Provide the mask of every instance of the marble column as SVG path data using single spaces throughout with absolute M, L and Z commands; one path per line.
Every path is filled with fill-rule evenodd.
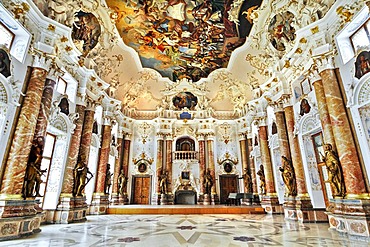
M 346 198 L 359 198 L 368 196 L 365 185 L 363 172 L 361 167 L 352 132 L 345 108 L 345 105 L 342 98 L 339 85 L 335 73 L 333 69 L 328 69 L 320 72 L 329 114 L 337 150 L 342 168 L 346 190 Z
M 212 205 L 219 204 L 219 199 L 216 190 L 216 179 L 215 172 L 214 153 L 214 137 L 213 135 L 211 136 L 207 136 L 206 144 L 207 144 L 208 163 L 208 167 L 207 167 L 210 171 L 213 181 L 213 185 L 211 189 L 211 203 Z
M 277 130 L 279 142 L 279 146 L 280 152 L 281 155 L 287 157 L 291 161 L 291 157 L 289 143 L 286 125 L 285 118 L 285 116 L 283 108 L 279 106 L 278 105 L 275 109 L 275 114 Z
M 247 142 L 244 134 L 242 133 L 240 134 L 239 135 L 239 142 L 241 154 L 242 168 L 242 173 L 243 175 L 245 171 L 246 172 L 249 174 L 248 162 L 247 153 Z M 248 189 L 245 185 L 244 187 L 244 191 L 246 194 Z M 245 184 L 245 181 L 243 181 L 243 184 Z
M 336 150 L 336 145 L 330 119 L 330 115 L 329 113 L 324 90 L 322 81 L 321 79 L 313 82 L 313 85 L 317 102 L 318 111 L 320 118 L 321 123 L 324 142 L 332 144 L 334 150 Z
M 90 149 L 92 138 L 92 134 L 94 121 L 95 109 L 95 104 L 92 103 L 88 101 L 87 106 L 85 110 L 84 117 L 84 121 L 82 133 L 82 138 L 81 138 L 79 154 L 81 157 L 81 161 L 86 164 L 90 163 L 89 162 L 89 159 Z
M 203 204 L 204 200 L 204 178 L 206 165 L 205 150 L 205 142 L 203 134 L 198 136 L 199 148 L 199 159 L 200 185 L 200 192 L 198 196 L 198 204 Z
M 65 169 L 61 192 L 57 209 L 55 213 L 54 218 L 55 223 L 69 223 L 86 220 L 86 209 L 87 211 L 86 199 L 84 196 L 79 198 L 73 196 L 74 177 L 74 168 L 76 167 L 79 153 L 83 126 L 86 106 L 82 104 L 85 102 L 78 102 L 81 104 L 77 104 L 75 110 L 79 117 L 77 119 L 75 123 L 76 127 L 71 137 L 70 145 Z
M 117 147 L 116 145 L 117 151 L 117 156 L 115 160 L 114 172 L 113 176 L 112 187 L 112 202 L 110 202 L 114 205 L 116 205 L 120 204 L 120 196 L 118 188 L 119 188 L 118 179 L 118 177 L 121 171 L 122 167 L 122 160 L 123 144 L 123 140 L 122 136 L 118 136 L 117 141 Z M 127 174 L 124 175 L 127 176 Z
M 330 228 L 353 238 L 359 238 L 368 239 L 370 235 L 369 223 L 369 218 L 370 198 L 364 180 L 366 179 L 361 166 L 358 155 L 359 155 L 355 145 L 355 141 L 349 120 L 347 116 L 345 101 L 344 103 L 337 76 L 334 70 L 334 65 L 331 56 L 322 56 L 318 65 L 319 73 L 322 79 L 322 83 L 333 133 L 336 148 L 342 169 L 346 193 L 345 198 L 336 197 L 331 199 L 326 213 L 329 219 Z M 325 142 L 329 144 L 329 140 L 325 139 Z
M 105 194 L 105 185 L 106 179 L 107 165 L 109 161 L 109 156 L 111 140 L 112 139 L 111 134 L 112 129 L 110 121 L 108 118 L 105 118 L 104 121 L 102 133 L 102 143 L 99 156 L 97 172 L 96 176 L 97 176 L 95 187 L 95 189 L 89 211 L 90 214 L 105 214 L 109 204 L 109 194 Z
M 0 222 L 0 228 L 5 229 L 0 236 L 0 240 L 4 239 L 20 237 L 42 231 L 40 229 L 41 216 L 37 211 L 37 205 L 35 200 L 23 200 L 22 195 L 23 184 L 29 156 L 37 122 L 42 95 L 48 68 L 47 66 L 42 66 L 38 67 L 34 62 L 35 67 L 31 68 L 31 73 L 28 82 L 26 94 L 22 103 L 18 120 L 16 124 L 12 142 L 9 151 L 7 160 L 5 164 L 1 187 L 0 202 L 0 218 L 5 219 Z
M 129 168 L 130 152 L 131 138 L 131 134 L 129 133 L 125 133 L 123 141 L 123 149 L 121 152 L 123 157 L 122 158 L 122 168 L 128 180 L 129 178 Z M 123 196 L 122 197 L 122 203 L 120 200 L 120 203 L 125 204 L 129 204 L 128 194 L 126 190 Z M 126 189 L 127 190 L 128 185 L 127 187 L 126 185 Z
M 48 122 L 48 118 L 49 118 L 52 101 L 53 93 L 56 82 L 54 80 L 50 79 L 46 79 L 45 85 L 43 91 L 41 103 L 38 117 L 36 127 L 34 138 L 35 139 L 39 136 L 45 137 L 46 135 L 46 131 Z
M 21 199 L 22 195 L 22 191 L 25 173 L 27 165 L 28 157 L 30 153 L 38 116 L 41 103 L 42 95 L 46 77 L 47 71 L 40 68 L 33 68 L 28 83 L 26 95 L 22 104 L 11 147 L 9 151 L 9 155 L 7 160 L 2 183 L 1 188 L 1 194 L 7 198 Z
M 259 141 L 261 156 L 262 164 L 264 168 L 265 178 L 266 190 L 266 194 L 262 195 L 262 199 L 261 204 L 267 213 L 282 213 L 282 209 L 279 204 L 274 182 L 273 168 L 271 159 L 270 150 L 268 145 L 268 141 L 267 126 L 265 125 L 260 125 L 258 131 Z
M 251 154 L 253 150 L 253 145 L 252 136 L 248 133 L 247 137 L 248 155 L 248 165 L 250 168 L 250 172 L 252 180 L 253 198 L 253 204 L 256 205 L 260 205 L 260 200 L 258 192 L 257 183 L 256 169 L 255 167 L 254 158 Z
M 174 204 L 174 196 L 172 193 L 172 146 L 173 141 L 171 135 L 166 135 L 165 138 L 165 143 L 166 147 L 165 154 L 165 168 L 164 170 L 168 172 L 168 179 L 170 183 L 168 185 L 167 190 L 168 190 L 165 198 L 161 198 L 161 205 L 169 205 Z M 165 196 L 162 193 L 161 197 Z
M 301 152 L 299 143 L 298 136 L 294 134 L 294 124 L 295 126 L 294 110 L 292 105 L 286 105 L 284 108 L 287 129 L 290 147 L 291 159 L 294 168 L 297 190 L 297 195 L 294 199 L 289 197 L 287 204 L 292 203 L 291 207 L 288 206 L 285 212 L 285 217 L 289 219 L 295 220 L 299 220 L 301 222 L 314 222 L 318 220 L 320 221 L 324 218 L 326 218 L 322 211 L 314 211 L 309 194 L 308 194 Z
M 159 181 L 159 179 L 163 171 L 163 159 L 164 141 L 164 137 L 162 133 L 157 133 L 157 146 L 156 165 L 156 178 L 157 178 L 155 182 L 156 186 L 156 194 L 157 196 L 155 204 L 160 205 L 161 197 L 161 191 Z

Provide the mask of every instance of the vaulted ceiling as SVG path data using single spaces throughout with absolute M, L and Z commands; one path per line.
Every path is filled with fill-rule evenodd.
M 253 89 L 258 88 L 271 77 L 277 77 L 284 64 L 283 56 L 294 46 L 296 31 L 323 17 L 334 2 L 334 0 L 263 1 L 259 0 L 172 0 L 168 1 L 160 0 L 108 0 L 104 1 L 88 0 L 81 1 L 65 0 L 33 0 L 45 15 L 72 28 L 71 37 L 81 52 L 85 66 L 96 70 L 100 77 L 111 85 L 110 95 L 122 101 L 123 107 L 139 110 L 154 110 L 161 104 L 164 92 L 182 78 L 192 80 L 194 84 L 205 88 L 207 100 L 214 110 L 233 111 L 236 107 L 240 107 L 253 98 Z M 59 13 L 65 13 L 64 17 Z

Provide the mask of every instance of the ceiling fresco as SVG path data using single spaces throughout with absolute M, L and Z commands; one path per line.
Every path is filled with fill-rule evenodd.
M 261 5 L 262 0 L 234 0 L 212 0 L 196 1 L 174 0 L 167 1 L 161 0 L 144 1 L 134 0 L 107 0 L 107 4 L 113 12 L 113 17 L 116 21 L 116 26 L 124 42 L 138 52 L 143 67 L 155 69 L 163 76 L 175 81 L 182 78 L 186 78 L 196 81 L 207 76 L 214 70 L 220 68 L 226 68 L 230 58 L 231 52 L 244 43 L 252 27 L 251 12 Z

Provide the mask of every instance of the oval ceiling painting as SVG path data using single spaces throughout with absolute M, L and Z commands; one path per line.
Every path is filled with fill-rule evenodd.
M 156 70 L 163 76 L 175 81 L 182 78 L 186 78 L 196 81 L 209 75 L 213 70 L 227 66 L 232 51 L 243 44 L 252 27 L 252 12 L 260 6 L 262 0 L 203 0 L 199 1 L 177 0 L 153 0 L 149 1 L 131 0 L 126 1 L 118 0 L 106 0 L 112 11 L 111 18 L 116 19 L 116 25 L 125 44 L 135 49 L 139 54 L 143 67 L 152 68 Z

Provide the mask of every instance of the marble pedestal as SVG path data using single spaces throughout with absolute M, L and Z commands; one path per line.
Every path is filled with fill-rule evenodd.
M 48 223 L 65 224 L 86 221 L 86 213 L 87 209 L 86 198 L 85 196 L 81 197 L 64 197 L 60 198 L 60 202 L 56 210 L 46 210 L 46 217 L 45 222 Z
M 312 206 L 310 199 L 306 199 L 308 200 L 292 197 L 284 197 L 284 216 L 286 220 L 294 221 L 298 221 L 302 223 L 315 222 L 315 223 L 324 222 L 328 222 L 328 218 L 326 214 L 325 209 L 314 209 Z
M 173 195 L 174 194 L 161 194 L 160 199 L 160 205 L 172 205 L 174 204 Z
M 210 194 L 204 194 L 203 199 L 203 205 L 210 205 L 211 203 L 211 199 L 209 195 Z
M 204 203 L 204 194 L 199 194 L 197 201 L 198 206 L 199 205 L 203 205 Z
M 264 208 L 266 213 L 273 214 L 280 214 L 284 213 L 283 207 L 279 204 L 278 197 L 274 195 L 263 195 L 262 198 L 261 202 L 261 206 Z
M 116 193 L 112 194 L 112 195 L 110 203 L 112 205 L 118 205 L 122 204 L 120 202 L 120 198 L 121 196 L 119 194 Z
M 41 222 L 42 214 L 38 213 L 36 208 L 37 206 L 37 201 L 33 200 L 0 200 L 0 241 L 3 240 L 14 239 L 40 232 L 40 226 Z
M 370 199 L 331 199 L 330 204 L 327 209 L 327 213 L 329 220 L 330 229 L 346 235 L 351 239 L 364 239 L 370 242 Z
M 211 197 L 211 204 L 214 205 L 220 204 L 220 202 L 219 198 L 217 194 L 212 194 Z
M 90 205 L 88 210 L 88 214 L 95 215 L 106 214 L 107 209 L 109 206 L 109 198 L 108 200 L 109 195 L 106 194 L 102 195 L 98 194 L 94 194 Z

